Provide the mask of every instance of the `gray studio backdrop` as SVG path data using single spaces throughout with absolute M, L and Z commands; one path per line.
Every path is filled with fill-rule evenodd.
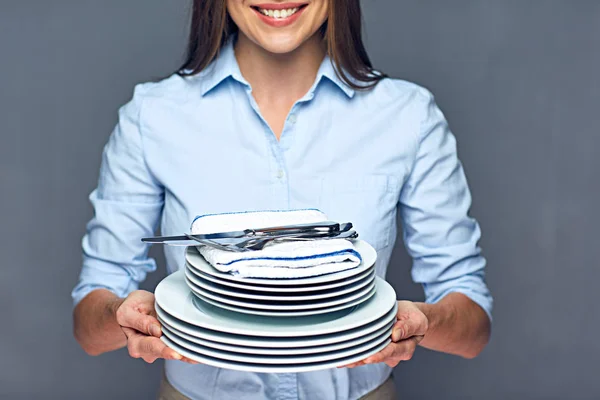
M 600 1 L 470 0 L 369 0 L 364 2 L 368 49 L 376 66 L 392 75 L 420 83 L 434 92 L 458 139 L 459 149 L 474 196 L 473 215 L 480 220 L 484 234 L 481 244 L 489 261 L 488 280 L 496 300 L 493 341 L 481 356 L 472 362 L 420 349 L 412 361 L 396 368 L 397 384 L 404 399 L 600 399 L 598 319 L 600 245 L 598 241 L 600 186 L 598 182 L 600 133 Z M 0 398 L 122 399 L 153 398 L 163 367 L 129 359 L 124 350 L 94 358 L 86 356 L 72 338 L 70 291 L 80 269 L 80 240 L 92 211 L 86 197 L 96 184 L 101 151 L 115 123 L 117 108 L 129 99 L 135 83 L 170 74 L 182 60 L 189 2 L 156 0 L 0 0 L 0 252 L 2 256 L 0 272 Z M 388 277 L 402 298 L 422 299 L 421 289 L 410 282 L 410 262 L 398 242 Z M 151 290 L 164 275 L 163 266 L 144 285 Z

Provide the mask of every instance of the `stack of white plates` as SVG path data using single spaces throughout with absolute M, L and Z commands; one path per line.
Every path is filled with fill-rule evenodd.
M 374 268 L 376 253 L 367 243 L 358 241 L 356 246 L 363 259 L 361 266 L 346 271 L 308 278 L 280 280 L 241 278 L 217 271 L 204 260 L 194 248 L 188 248 L 186 255 L 186 268 L 167 277 L 158 286 L 155 292 L 157 315 L 163 326 L 163 342 L 188 358 L 205 364 L 231 369 L 260 372 L 302 372 L 335 367 L 359 361 L 383 349 L 390 341 L 391 330 L 396 316 L 396 295 L 390 284 L 375 276 Z
M 193 293 L 202 300 L 215 306 L 233 311 L 250 314 L 270 316 L 302 316 L 333 312 L 361 304 L 375 294 L 375 269 L 376 251 L 364 241 L 356 241 L 355 247 L 364 261 L 357 267 L 344 271 L 307 278 L 281 279 L 244 278 L 219 271 L 210 265 L 194 247 L 189 247 L 186 253 L 186 281 Z

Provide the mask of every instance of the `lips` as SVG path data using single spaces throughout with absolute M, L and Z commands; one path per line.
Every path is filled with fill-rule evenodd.
M 272 4 L 260 4 L 251 7 L 259 16 L 263 21 L 270 25 L 278 27 L 288 25 L 294 22 L 307 6 L 307 3 L 276 3 Z
M 251 6 L 256 9 L 277 10 L 288 9 L 299 8 L 304 7 L 308 5 L 308 3 L 304 2 L 290 2 L 286 3 L 270 3 L 258 4 Z
M 296 7 L 294 8 L 275 10 L 271 9 L 257 8 L 257 10 L 266 16 L 277 19 L 283 19 L 291 16 L 296 13 L 300 9 Z

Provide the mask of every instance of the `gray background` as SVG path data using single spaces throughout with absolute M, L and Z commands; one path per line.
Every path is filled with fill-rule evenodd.
M 419 349 L 412 362 L 398 366 L 395 377 L 404 399 L 529 399 L 600 398 L 598 330 L 600 326 L 597 309 L 600 248 L 597 242 L 600 158 L 595 156 L 600 143 L 600 3 L 596 1 L 454 0 L 369 0 L 364 2 L 368 49 L 376 66 L 395 76 L 415 81 L 433 90 L 459 141 L 459 152 L 465 166 L 474 197 L 473 215 L 480 220 L 484 234 L 481 244 L 489 261 L 488 281 L 496 299 L 493 341 L 479 358 L 470 361 Z M 86 356 L 72 338 L 70 293 L 80 268 L 80 239 L 92 211 L 86 197 L 95 186 L 102 148 L 116 121 L 116 109 L 130 98 L 134 83 L 170 74 L 182 60 L 187 21 L 188 1 L 138 0 L 120 1 L 62 0 L 0 0 L 0 16 L 0 252 L 3 261 L 0 270 L 0 398 L 153 398 L 160 377 L 162 364 L 146 365 L 121 351 L 94 358 Z M 403 298 L 421 299 L 421 288 L 410 282 L 410 262 L 399 242 L 388 277 Z M 164 269 L 152 275 L 144 287 L 151 289 L 164 274 Z

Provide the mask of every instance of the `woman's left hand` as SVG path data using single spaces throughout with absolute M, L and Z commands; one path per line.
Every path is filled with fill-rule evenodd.
M 351 368 L 363 365 L 384 362 L 390 367 L 394 367 L 401 361 L 407 361 L 411 359 L 417 346 L 426 335 L 428 328 L 428 319 L 424 313 L 419 309 L 415 303 L 408 301 L 398 301 L 397 322 L 394 324 L 391 337 L 392 342 L 381 351 L 361 361 L 344 366 L 344 367 Z

